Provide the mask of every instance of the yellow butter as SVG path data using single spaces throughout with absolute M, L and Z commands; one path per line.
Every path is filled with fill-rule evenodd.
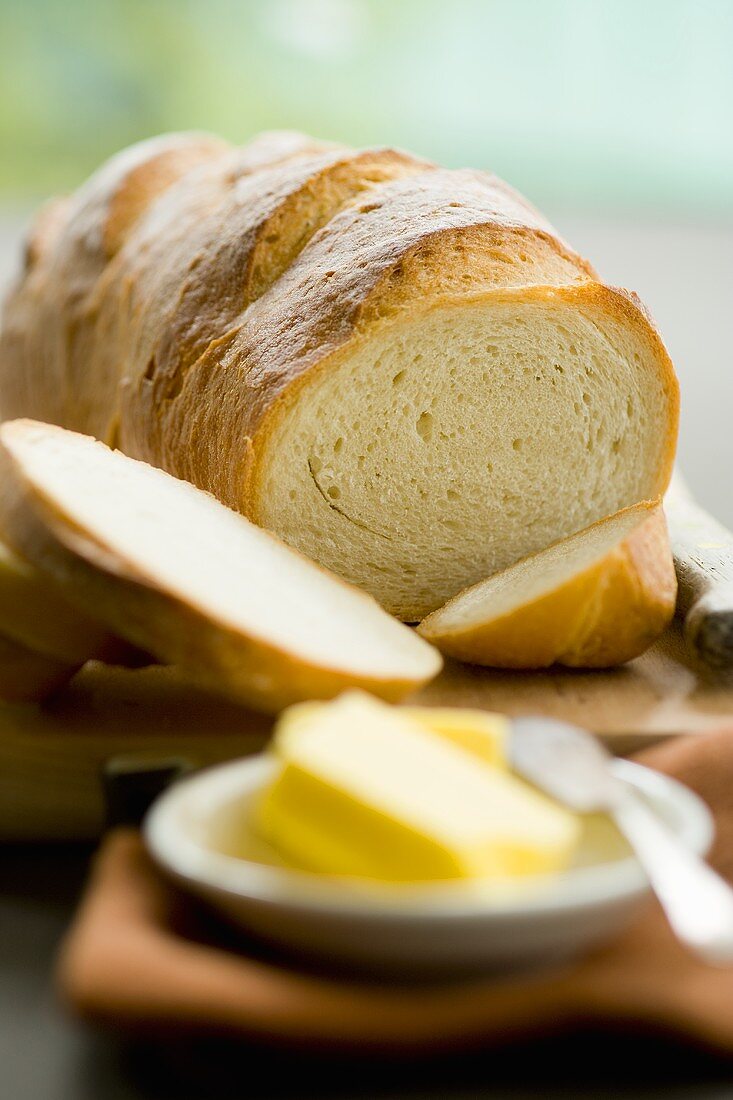
M 477 756 L 482 760 L 497 767 L 506 766 L 506 751 L 510 728 L 509 720 L 505 716 L 480 710 L 446 707 L 401 707 L 401 713 Z
M 399 713 L 429 730 L 442 736 L 484 761 L 497 767 L 506 766 L 506 750 L 510 729 L 509 719 L 502 715 L 481 710 L 450 707 L 402 706 Z M 319 702 L 305 702 L 290 707 L 283 713 L 276 730 L 275 747 L 277 752 L 287 738 L 296 734 L 299 729 L 318 712 L 331 705 Z
M 323 873 L 402 881 L 478 877 L 504 877 L 552 871 L 566 865 L 579 838 L 580 820 L 508 773 L 493 766 L 398 709 L 360 693 L 350 693 L 330 704 L 301 706 L 287 713 L 275 744 L 282 767 L 260 800 L 253 824 L 255 831 L 292 863 Z

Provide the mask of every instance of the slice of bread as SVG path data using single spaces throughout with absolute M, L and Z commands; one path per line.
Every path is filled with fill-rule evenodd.
M 0 521 L 12 547 L 61 586 L 69 600 L 162 661 L 180 665 L 203 683 L 263 710 L 273 712 L 293 702 L 311 698 L 329 698 L 354 685 L 388 699 L 398 699 L 436 674 L 442 662 L 436 650 L 382 610 L 372 598 L 340 581 L 195 487 L 80 434 L 31 421 L 5 423 L 0 430 Z
M 67 663 L 43 655 L 7 637 L 0 634 L 0 701 L 12 704 L 41 702 L 60 688 L 73 676 L 80 665 Z
M 575 667 L 612 667 L 638 656 L 663 632 L 675 612 L 676 580 L 663 511 L 659 502 L 642 502 L 608 517 L 460 593 L 419 625 L 419 633 L 447 654 L 472 663 L 495 667 L 532 669 L 559 664 Z
M 10 646 L 13 641 L 22 649 L 64 665 L 78 666 L 93 657 L 106 658 L 113 654 L 114 642 L 106 628 L 71 605 L 39 571 L 19 557 L 0 539 L 0 634 Z

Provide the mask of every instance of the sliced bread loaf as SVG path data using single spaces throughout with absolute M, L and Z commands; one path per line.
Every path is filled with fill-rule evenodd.
M 201 135 L 170 135 L 118 155 L 70 199 L 42 215 L 32 235 L 24 271 L 6 306 L 0 349 L 0 409 L 4 417 L 31 416 L 93 434 L 206 490 L 321 564 L 370 592 L 390 611 L 408 621 L 420 619 L 463 588 L 626 505 L 662 494 L 670 475 L 677 431 L 678 393 L 672 365 L 654 324 L 635 295 L 608 287 L 526 200 L 488 172 L 443 169 L 400 151 L 356 150 L 287 134 L 265 136 L 240 149 Z
M 629 507 L 463 591 L 420 623 L 419 632 L 447 654 L 476 664 L 510 668 L 540 668 L 555 664 L 582 667 L 611 667 L 641 654 L 663 631 L 675 613 L 676 577 L 661 504 L 645 502 Z
M 395 700 L 434 676 L 442 664 L 436 650 L 382 610 L 372 598 L 337 579 L 193 486 L 77 433 L 27 420 L 5 423 L 0 430 L 0 521 L 12 546 L 57 583 L 73 603 L 108 624 L 112 630 L 165 662 L 178 664 L 206 684 L 261 709 L 273 712 L 292 702 L 310 698 L 328 698 L 354 685 Z

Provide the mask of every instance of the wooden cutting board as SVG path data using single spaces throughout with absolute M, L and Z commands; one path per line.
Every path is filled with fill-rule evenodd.
M 258 751 L 267 741 L 273 721 L 193 687 L 174 669 L 155 667 L 132 671 L 89 663 L 57 698 L 43 707 L 0 707 L 0 839 L 79 839 L 97 836 L 103 827 L 104 814 L 100 772 L 105 760 L 122 754 L 145 760 L 180 755 L 198 766 Z M 480 707 L 512 714 L 541 713 L 573 721 L 600 734 L 616 752 L 627 752 L 671 734 L 702 731 L 730 719 L 733 730 L 733 681 L 713 680 L 692 665 L 676 629 L 638 660 L 614 671 L 592 672 L 555 669 L 539 673 L 498 672 L 449 663 L 441 676 L 413 699 L 422 703 Z

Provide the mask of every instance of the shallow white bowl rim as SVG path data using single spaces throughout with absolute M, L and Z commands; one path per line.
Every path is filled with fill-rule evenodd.
M 205 769 L 174 784 L 155 801 L 144 822 L 144 834 L 149 851 L 160 866 L 197 892 L 214 893 L 282 908 L 327 913 L 360 914 L 392 920 L 421 918 L 458 920 L 531 918 L 543 914 L 571 913 L 629 899 L 648 890 L 647 878 L 634 856 L 570 869 L 557 874 L 528 878 L 508 893 L 494 893 L 473 883 L 453 882 L 406 884 L 350 884 L 315 874 L 218 853 L 191 836 L 182 823 L 187 807 L 216 807 L 241 792 L 244 797 L 264 785 L 277 763 L 265 753 Z M 669 814 L 676 835 L 688 849 L 702 855 L 709 850 L 714 834 L 712 815 L 700 797 L 671 777 L 630 761 L 614 760 L 614 772 Z

